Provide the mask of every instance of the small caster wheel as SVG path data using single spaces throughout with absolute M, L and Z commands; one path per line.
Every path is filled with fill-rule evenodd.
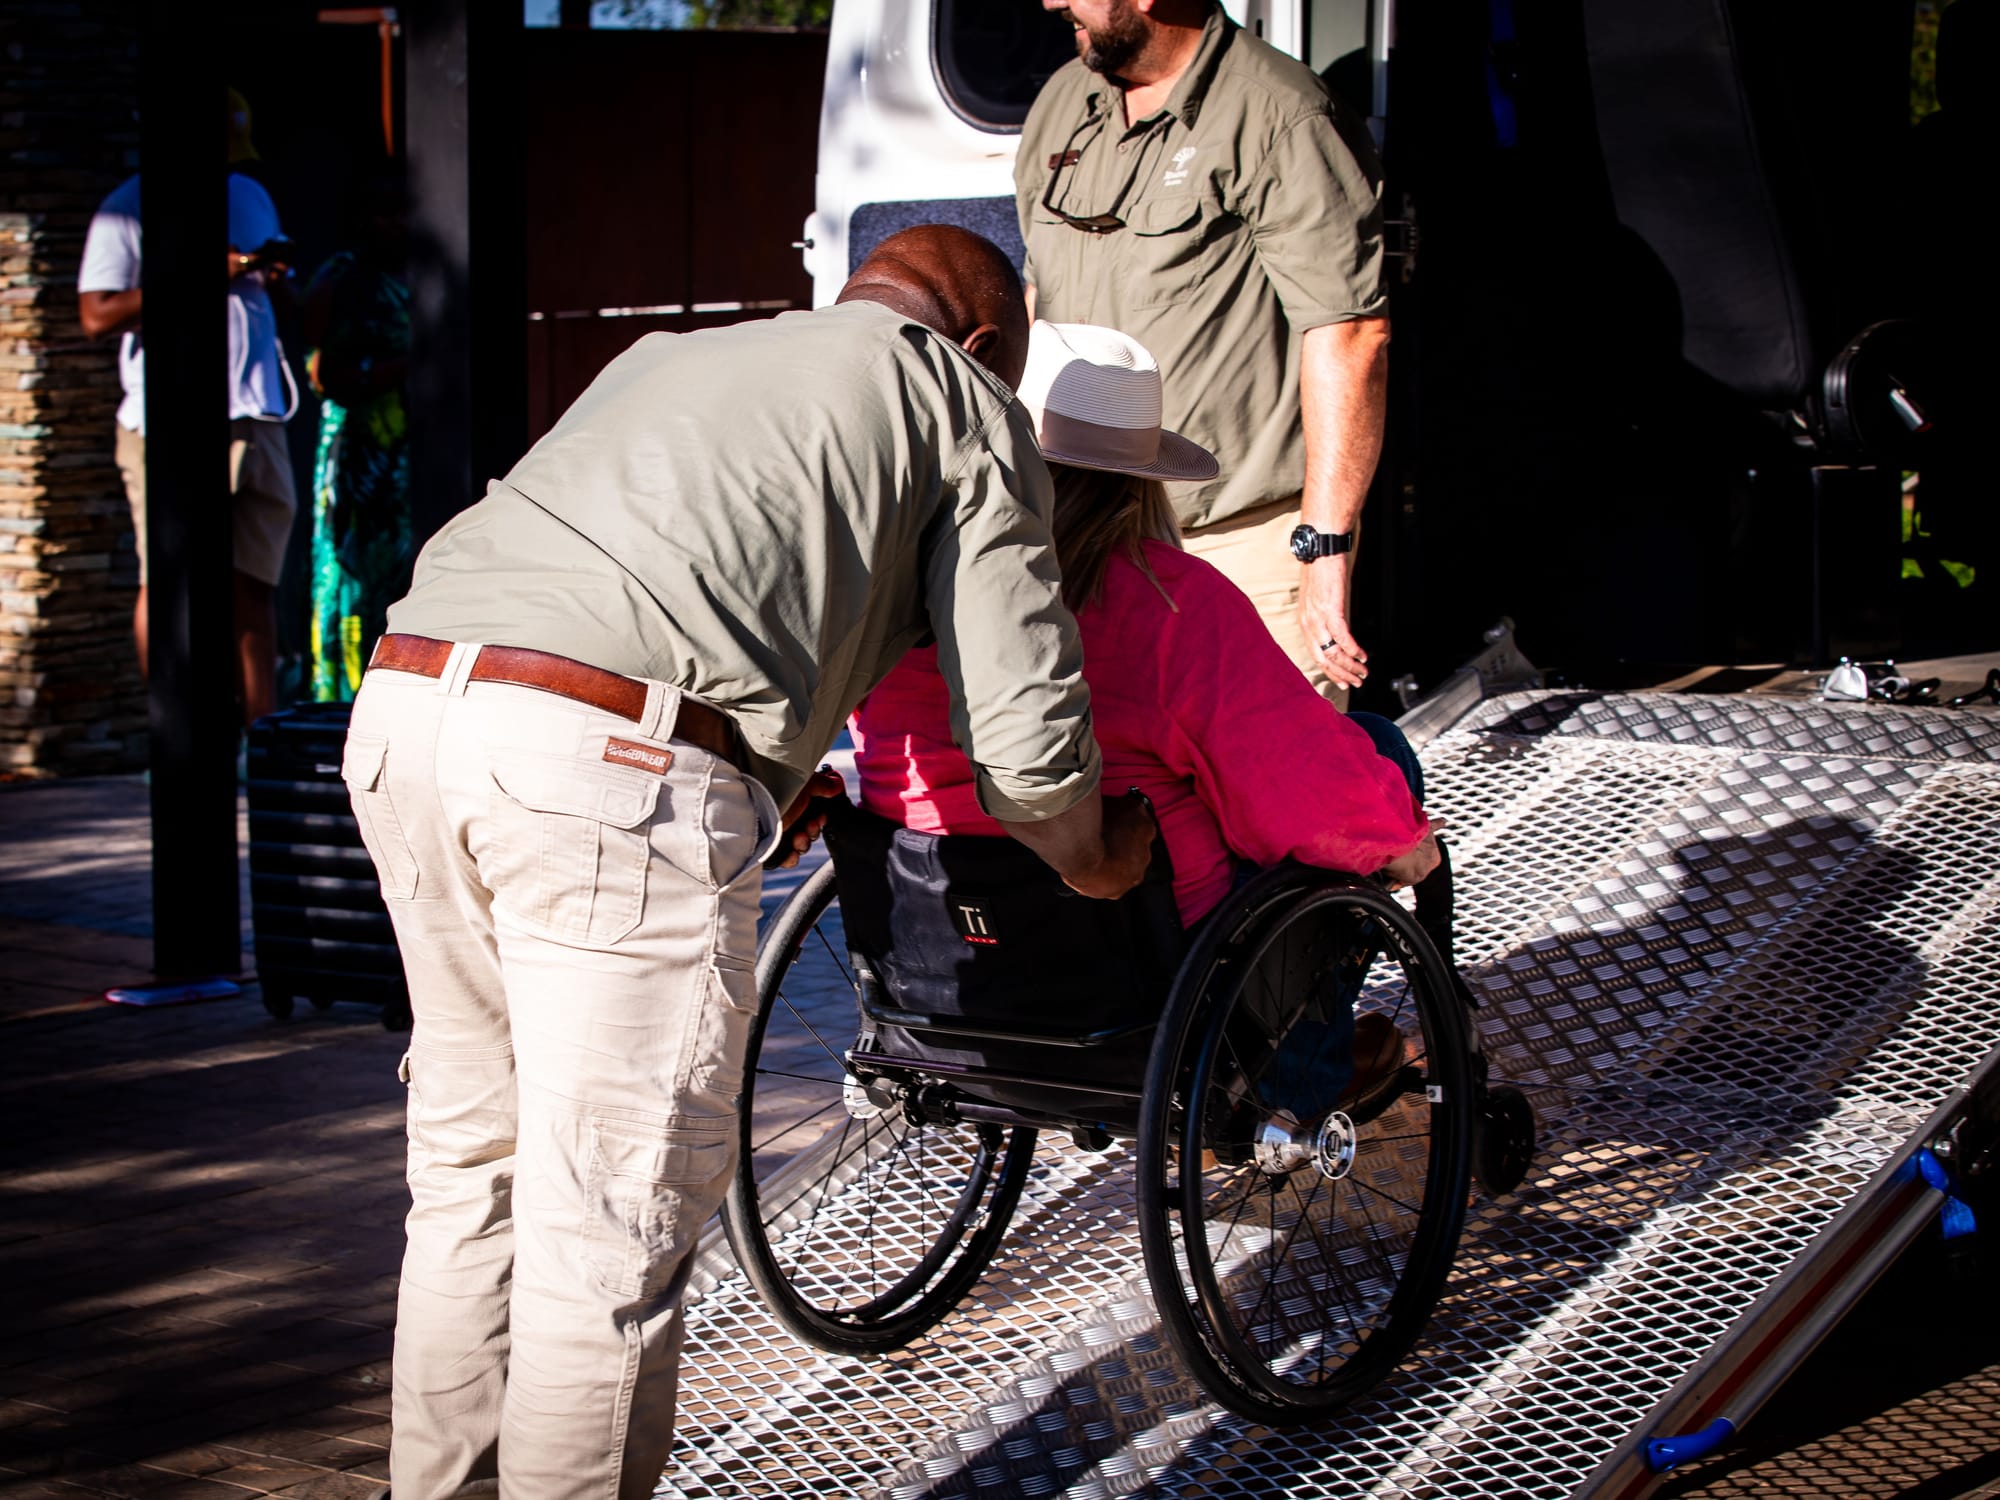
M 1531 1105 L 1520 1089 L 1503 1085 L 1487 1090 L 1482 1101 L 1477 1130 L 1475 1170 L 1478 1180 L 1490 1196 L 1499 1197 L 1514 1190 L 1525 1179 L 1534 1158 L 1537 1126 Z
M 308 997 L 309 1001 L 315 1010 L 324 1012 L 330 1010 L 335 1002 L 332 998 L 318 995 Z
M 265 988 L 262 993 L 262 1001 L 265 1008 L 272 1017 L 281 1021 L 290 1019 L 294 1012 L 295 1004 L 294 997 L 290 994 Z

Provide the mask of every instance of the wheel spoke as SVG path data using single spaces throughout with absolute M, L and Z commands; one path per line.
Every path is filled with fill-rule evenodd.
M 844 1147 L 854 1121 L 849 1117 L 842 1123 L 839 1140 L 827 1154 L 827 1166 L 813 1195 L 812 1207 L 796 1238 L 798 1258 L 794 1260 L 794 1266 L 801 1263 L 806 1248 L 817 1229 L 821 1210 L 828 1201 L 828 1188 L 835 1170 L 844 1158 Z
M 755 1070 L 756 1076 L 789 1079 L 795 1081 L 819 1084 L 837 1088 L 844 1088 L 847 1082 L 845 1073 L 838 1078 L 798 1073 L 776 1068 L 760 1067 Z
M 832 1110 L 841 1107 L 841 1101 L 836 1100 L 815 1110 L 802 1118 L 785 1123 L 771 1134 L 752 1144 L 752 1151 L 760 1151 L 769 1146 L 772 1142 L 808 1125 Z
M 1409 1203 L 1393 1195 L 1350 1176 L 1348 1180 L 1357 1188 L 1396 1205 L 1413 1216 L 1421 1215 L 1421 1207 Z
M 1268 1253 L 1263 1257 L 1264 1271 L 1264 1291 L 1252 1309 L 1248 1320 L 1250 1337 L 1253 1341 L 1262 1312 L 1276 1291 L 1278 1284 L 1278 1270 L 1292 1231 L 1288 1230 L 1284 1239 L 1268 1247 Z M 1270 1207 L 1267 1216 L 1276 1222 L 1277 1181 L 1273 1178 L 1270 1182 Z
M 1311 1220 L 1312 1204 L 1318 1197 L 1322 1187 L 1328 1187 L 1329 1216 L 1334 1195 L 1330 1185 L 1316 1176 L 1312 1198 L 1300 1201 L 1300 1217 L 1306 1221 L 1325 1271 L 1325 1279 L 1331 1283 L 1346 1315 L 1347 1325 L 1358 1337 L 1362 1324 L 1348 1295 L 1347 1281 L 1333 1247 L 1329 1246 Z M 1322 1371 L 1326 1367 L 1328 1356 L 1323 1349 L 1318 1362 Z M 1294 1198 L 1298 1196 L 1294 1185 Z
M 834 1063 L 845 1071 L 846 1063 L 844 1049 L 838 1050 L 826 1040 L 808 1018 L 780 991 L 777 997 L 786 1009 Z
M 1392 1281 L 1396 1273 L 1394 1265 L 1377 1248 L 1385 1235 L 1367 1199 L 1357 1194 L 1349 1194 L 1360 1210 L 1367 1227 L 1362 1236 L 1365 1243 Z
M 822 926 L 816 925 L 813 930 L 813 934 L 840 971 L 851 989 L 859 989 L 847 963 L 834 948 L 824 931 Z

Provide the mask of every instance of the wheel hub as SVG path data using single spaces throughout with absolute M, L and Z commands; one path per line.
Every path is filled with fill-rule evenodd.
M 1313 1132 L 1301 1125 L 1288 1110 L 1279 1109 L 1267 1116 L 1257 1130 L 1252 1143 L 1252 1157 L 1259 1169 L 1269 1175 L 1286 1175 L 1312 1162 L 1315 1158 Z
M 1342 1111 L 1332 1111 L 1322 1122 L 1315 1137 L 1315 1164 L 1322 1176 L 1332 1182 L 1346 1177 L 1352 1169 L 1358 1145 L 1358 1133 L 1352 1119 Z
M 1338 1181 L 1351 1173 L 1359 1142 L 1359 1131 L 1350 1116 L 1338 1110 L 1329 1113 L 1316 1127 L 1301 1125 L 1290 1112 L 1280 1109 L 1267 1116 L 1252 1141 L 1252 1157 L 1259 1169 L 1270 1175 L 1286 1175 L 1311 1165 L 1330 1181 Z
M 853 1073 L 847 1073 L 842 1092 L 842 1101 L 849 1115 L 856 1120 L 867 1121 L 880 1117 L 893 1105 L 894 1099 L 886 1084 L 879 1080 L 870 1080 L 865 1083 Z

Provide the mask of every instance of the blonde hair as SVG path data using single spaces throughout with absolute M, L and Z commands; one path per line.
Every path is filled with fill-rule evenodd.
M 1163 484 L 1157 480 L 1054 463 L 1049 466 L 1054 483 L 1053 540 L 1062 575 L 1062 597 L 1069 610 L 1077 612 L 1100 597 L 1110 559 L 1121 554 L 1133 562 L 1176 610 L 1145 559 L 1142 543 L 1150 539 L 1181 547 L 1180 529 Z

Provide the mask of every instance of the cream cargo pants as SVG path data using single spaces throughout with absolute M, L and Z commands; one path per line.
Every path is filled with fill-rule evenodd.
M 677 688 L 652 683 L 638 724 L 533 688 L 465 681 L 477 647 L 458 646 L 442 678 L 372 670 L 357 696 L 342 768 L 402 946 L 415 1021 L 407 1060 L 410 1209 L 395 1341 L 391 1472 L 398 1500 L 498 1491 L 519 1500 L 650 1495 L 671 1444 L 680 1333 L 679 1299 L 695 1237 L 722 1197 L 736 1155 L 735 1117 L 749 1023 L 762 859 L 777 839 L 777 812 L 763 787 L 701 748 L 662 737 L 680 702 Z
M 1315 643 L 1306 640 L 1298 620 L 1300 565 L 1288 550 L 1290 534 L 1302 521 L 1302 502 L 1297 497 L 1262 506 L 1211 526 L 1183 533 L 1184 550 L 1214 565 L 1249 597 L 1272 636 L 1305 675 L 1314 690 L 1345 712 L 1349 690 L 1335 685 L 1327 675 Z

